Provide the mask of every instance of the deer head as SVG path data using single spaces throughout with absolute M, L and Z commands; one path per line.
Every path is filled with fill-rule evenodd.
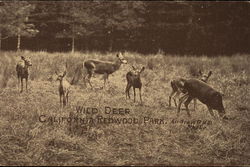
M 134 76 L 139 78 L 141 73 L 145 70 L 145 69 L 144 65 L 141 69 L 142 70 L 137 69 L 133 66 L 132 65 L 133 70 L 133 74 Z
M 32 65 L 30 57 L 26 57 L 26 58 L 23 56 L 21 56 L 21 59 L 25 62 L 25 66 L 32 66 Z
M 199 70 L 200 80 L 204 82 L 208 82 L 207 81 L 212 74 L 212 70 L 211 72 L 210 70 L 208 74 L 204 74 L 201 70 Z
M 56 70 L 55 73 L 57 75 L 57 79 L 56 80 L 62 81 L 66 74 L 66 71 L 65 71 L 62 73 L 58 74 Z
M 117 55 L 118 58 L 122 64 L 127 64 L 127 60 L 125 60 L 121 52 L 120 51 Z
M 188 92 L 186 91 L 188 90 L 184 89 L 184 85 L 186 80 L 182 78 L 178 81 L 180 81 L 179 84 L 179 88 L 181 91 L 182 92 L 185 94 L 186 93 Z

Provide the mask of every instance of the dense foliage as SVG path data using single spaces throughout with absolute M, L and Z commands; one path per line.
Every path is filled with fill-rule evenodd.
M 3 50 L 15 50 L 19 48 L 31 50 L 64 51 L 109 51 L 122 50 L 135 51 L 145 53 L 155 53 L 161 51 L 166 53 L 183 54 L 194 54 L 198 55 L 202 54 L 213 55 L 220 54 L 249 53 L 250 31 L 250 15 L 249 11 L 250 7 L 250 2 L 204 2 L 152 1 L 59 1 L 0 1 L 0 45 Z

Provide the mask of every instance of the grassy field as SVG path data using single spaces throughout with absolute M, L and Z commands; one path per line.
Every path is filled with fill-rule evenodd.
M 120 66 L 122 67 L 109 77 L 109 83 L 105 89 L 97 89 L 103 85 L 102 76 L 96 75 L 92 82 L 95 88 L 85 87 L 81 78 L 76 85 L 72 85 L 69 97 L 69 105 L 62 109 L 59 104 L 58 83 L 55 79 L 55 71 L 62 71 L 66 61 L 68 65 L 66 78 L 70 81 L 76 73 L 75 69 L 86 59 L 92 58 L 115 61 L 115 53 L 102 54 L 98 53 L 55 53 L 22 51 L 24 52 L 0 52 L 0 165 L 164 165 L 245 165 L 250 164 L 250 105 L 249 88 L 250 60 L 249 55 L 234 55 L 230 57 L 221 56 L 216 58 L 170 55 L 142 55 L 135 53 L 124 53 L 129 64 Z M 204 73 L 212 69 L 213 73 L 208 82 L 213 87 L 224 94 L 223 101 L 229 120 L 213 119 L 202 103 L 198 102 L 197 109 L 193 111 L 193 105 L 190 106 L 192 118 L 188 117 L 186 111 L 182 110 L 178 118 L 174 104 L 168 108 L 168 97 L 171 91 L 170 86 L 170 80 L 180 77 L 193 77 L 200 68 Z M 126 86 L 126 73 L 131 69 L 131 64 L 139 68 L 145 66 L 145 70 L 141 75 L 143 86 L 142 92 L 143 104 L 139 104 L 139 98 L 135 104 L 132 99 L 126 100 L 124 91 Z M 19 93 L 17 85 L 15 66 L 21 55 L 31 57 L 33 65 L 30 69 L 30 79 L 28 92 Z M 76 113 L 77 106 L 97 108 L 98 114 Z M 105 113 L 104 107 L 117 108 L 123 108 L 122 111 L 129 110 L 129 114 L 109 114 Z M 101 118 L 121 119 L 123 123 L 106 123 Z M 131 125 L 128 121 L 134 121 Z

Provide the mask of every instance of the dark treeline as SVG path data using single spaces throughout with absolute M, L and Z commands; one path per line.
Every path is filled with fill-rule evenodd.
M 134 51 L 142 53 L 155 53 L 161 51 L 165 53 L 176 54 L 214 55 L 223 54 L 229 55 L 237 53 L 250 53 L 250 2 L 194 2 L 146 1 L 40 1 L 0 1 L 0 48 L 3 50 L 9 50 L 24 49 L 36 51 L 44 50 L 49 52 L 62 51 L 114 51 L 121 50 Z

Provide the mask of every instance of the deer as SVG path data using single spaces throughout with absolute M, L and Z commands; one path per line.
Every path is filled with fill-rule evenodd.
M 30 57 L 26 57 L 26 58 L 23 56 L 21 56 L 21 60 L 17 63 L 16 68 L 17 75 L 18 81 L 18 88 L 20 87 L 19 85 L 21 84 L 21 88 L 20 93 L 24 92 L 23 91 L 23 79 L 25 79 L 26 83 L 26 91 L 28 91 L 28 85 L 29 71 L 29 67 L 32 66 L 31 60 Z
M 141 94 L 142 83 L 141 80 L 140 75 L 145 69 L 144 65 L 141 69 L 141 70 L 136 69 L 134 66 L 132 66 L 133 70 L 129 71 L 126 75 L 127 83 L 126 90 L 125 88 L 126 99 L 129 98 L 130 100 L 130 94 L 129 92 L 131 87 L 133 87 L 134 95 L 134 103 L 136 100 L 136 93 L 135 88 L 138 88 L 139 90 L 139 94 L 141 103 L 142 103 L 142 99 Z
M 85 82 L 86 80 L 86 76 L 88 82 L 91 87 L 92 89 L 93 87 L 91 83 L 90 80 L 94 73 L 95 74 L 103 74 L 104 84 L 103 88 L 104 88 L 108 79 L 109 75 L 113 73 L 119 69 L 122 63 L 123 64 L 127 64 L 127 60 L 124 59 L 122 53 L 120 52 L 116 55 L 117 59 L 115 62 L 104 61 L 98 60 L 93 59 L 87 60 L 83 63 L 83 67 L 87 70 L 87 75 L 83 76 Z
M 169 96 L 169 107 L 171 107 L 171 102 L 172 96 L 174 101 L 176 107 L 177 107 L 176 98 L 178 97 L 179 99 L 180 94 L 183 94 L 183 90 L 182 88 L 183 82 L 182 82 L 184 78 L 178 78 L 180 79 L 173 80 L 170 82 L 172 90 L 172 91 Z M 200 80 L 206 83 L 207 83 L 207 82 L 209 78 L 212 74 L 212 71 L 209 71 L 208 74 L 203 73 L 200 69 L 199 72 Z M 198 100 L 194 99 L 194 110 L 196 110 L 196 105 L 197 101 Z
M 63 104 L 63 107 L 67 105 L 68 101 L 69 91 L 70 93 L 70 87 L 71 85 L 65 78 L 67 72 L 65 70 L 63 73 L 59 73 L 59 75 L 56 70 L 55 73 L 57 75 L 57 79 L 55 80 L 59 81 L 59 86 L 58 86 L 60 101 L 60 105 Z
M 177 108 L 177 116 L 179 116 L 181 104 L 184 102 L 188 116 L 190 117 L 191 116 L 189 111 L 188 106 L 192 99 L 196 98 L 200 101 L 207 106 L 209 112 L 212 117 L 215 117 L 213 110 L 213 109 L 218 111 L 220 117 L 224 118 L 222 119 L 227 119 L 227 117 L 225 115 L 225 111 L 222 100 L 222 94 L 216 90 L 206 83 L 200 80 L 196 79 L 191 79 L 185 80 L 187 79 L 183 79 L 181 80 L 183 91 L 185 94 L 185 95 L 181 97 Z

